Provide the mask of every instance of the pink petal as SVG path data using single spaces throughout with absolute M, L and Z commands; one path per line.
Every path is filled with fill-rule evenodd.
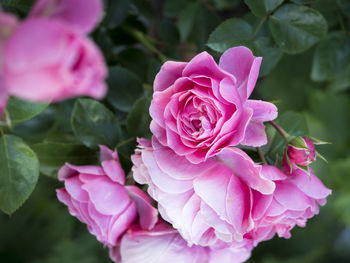
M 236 87 L 237 87 L 242 99 L 245 100 L 249 97 L 253 90 L 255 86 L 257 80 L 262 59 L 261 57 L 254 57 L 251 51 L 245 47 L 241 46 L 228 49 L 220 58 L 219 66 L 224 70 L 228 72 L 234 76 L 237 80 Z
M 287 175 L 281 171 L 281 170 L 274 166 L 270 165 L 263 165 L 262 168 L 261 172 L 265 178 L 266 178 L 273 181 L 283 180 L 287 179 Z
M 182 73 L 187 63 L 181 62 L 168 61 L 163 64 L 163 65 L 160 70 L 160 71 L 155 78 L 153 86 L 154 86 L 154 91 L 162 91 L 168 89 L 178 78 L 182 77 Z
M 262 218 L 269 207 L 273 199 L 273 195 L 264 195 L 260 193 L 257 191 L 253 191 L 253 195 L 254 197 L 252 213 L 253 217 L 254 220 L 258 220 Z
M 278 113 L 278 109 L 277 108 L 274 104 L 267 102 L 259 100 L 248 100 L 245 104 L 245 106 L 250 108 L 254 111 L 253 113 L 252 120 L 259 122 L 264 122 L 273 120 L 277 117 Z
M 287 181 L 280 181 L 276 183 L 276 189 L 274 195 L 277 201 L 281 204 L 286 208 L 291 210 L 302 211 L 306 210 L 307 208 L 311 206 L 310 199 L 300 190 L 292 183 Z
M 211 55 L 206 52 L 203 52 L 197 55 L 188 63 L 183 71 L 183 76 L 191 77 L 192 76 L 204 75 L 210 77 L 212 77 L 218 79 L 222 79 L 228 76 L 228 74 L 221 69 L 217 64 Z
M 131 199 L 135 202 L 138 212 L 140 224 L 141 228 L 150 230 L 154 227 L 158 220 L 158 210 L 153 207 L 149 198 L 142 190 L 135 186 L 126 186 L 126 188 L 129 194 Z
M 264 194 L 270 194 L 274 192 L 275 188 L 275 184 L 270 180 L 264 177 L 265 176 L 261 173 L 262 167 L 259 165 L 255 164 L 253 160 L 244 152 L 238 148 L 230 147 L 231 148 L 226 148 L 221 151 L 216 157 L 219 161 L 223 163 L 228 167 L 229 167 L 234 175 L 239 177 L 246 182 L 249 186 L 258 191 Z
M 30 13 L 30 17 L 45 17 L 56 18 L 60 19 L 70 25 L 72 25 L 78 29 L 83 33 L 86 34 L 92 31 L 101 18 L 103 9 L 103 5 L 102 0 L 89 0 L 89 4 L 86 4 L 86 0 L 37 0 L 35 4 Z
M 125 189 L 122 185 L 115 183 L 105 178 L 100 178 L 95 180 L 87 182 L 87 183 L 81 187 L 88 192 L 91 201 L 99 212 L 106 215 L 113 215 L 118 214 L 130 203 L 130 199 Z
M 290 180 L 302 191 L 307 195 L 312 198 L 317 199 L 321 199 L 325 198 L 333 192 L 330 189 L 326 188 L 318 177 L 311 173 L 310 176 L 298 173 L 296 174 L 291 176 Z
M 89 197 L 86 191 L 82 189 L 82 187 L 83 183 L 80 181 L 79 176 L 76 176 L 72 177 L 65 179 L 65 187 L 67 191 L 71 196 L 73 198 L 77 201 L 82 202 L 87 202 L 89 201 Z
M 262 123 L 251 120 L 247 127 L 246 131 L 245 132 L 245 136 L 242 142 L 240 143 L 243 145 L 257 147 L 267 144 L 267 136 L 265 131 L 265 127 Z

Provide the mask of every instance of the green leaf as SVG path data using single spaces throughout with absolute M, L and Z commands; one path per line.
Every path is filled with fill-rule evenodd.
M 329 35 L 326 39 L 320 42 L 317 47 L 314 55 L 313 62 L 311 77 L 314 81 L 323 81 L 333 79 L 340 73 L 348 66 L 350 67 L 350 37 L 343 32 L 338 32 Z
M 177 1 L 171 0 L 166 0 L 164 6 L 164 11 L 163 11 L 165 16 L 171 18 L 177 17 L 181 12 L 188 2 L 188 0 L 175 0 Z
M 269 13 L 276 9 L 279 6 L 285 1 L 283 0 L 244 0 L 245 3 L 250 9 L 255 16 L 263 18 L 264 17 Z
M 17 124 L 31 119 L 33 118 L 42 112 L 47 108 L 49 104 L 47 103 L 44 104 L 40 103 L 36 103 L 20 100 L 21 99 L 11 97 L 8 102 L 7 109 L 9 113 L 11 121 L 13 124 Z
M 179 32 L 181 41 L 184 42 L 188 40 L 192 40 L 197 46 L 199 50 L 204 50 L 206 42 L 210 34 L 216 27 L 220 23 L 220 19 L 216 13 L 204 6 L 199 3 L 192 3 L 187 5 L 183 12 L 181 12 L 178 23 Z
M 177 25 L 180 33 L 180 38 L 182 42 L 185 42 L 188 38 L 191 32 L 192 32 L 195 16 L 200 6 L 200 4 L 196 2 L 187 5 L 180 14 L 179 18 L 178 23 Z
M 96 152 L 91 150 L 80 144 L 69 143 L 51 142 L 45 142 L 36 144 L 30 146 L 34 150 L 38 157 L 40 162 L 40 172 L 44 175 L 56 178 L 58 170 L 67 162 L 76 165 L 90 165 L 96 163 L 98 159 Z
M 143 95 L 142 83 L 136 75 L 126 69 L 116 66 L 109 69 L 109 77 L 107 81 L 109 85 L 109 89 L 107 99 L 116 109 L 126 112 L 130 110 L 135 101 Z
M 114 28 L 121 25 L 125 19 L 128 15 L 129 8 L 131 3 L 130 0 L 108 0 L 105 4 L 106 13 L 106 17 L 105 19 L 108 27 L 110 28 Z
M 255 56 L 262 56 L 263 58 L 260 72 L 260 76 L 265 76 L 269 74 L 275 67 L 283 56 L 283 52 L 281 50 L 274 42 L 271 38 L 267 37 L 261 37 L 254 41 L 253 40 L 252 49 Z
M 4 212 L 10 215 L 18 209 L 28 198 L 34 189 L 39 176 L 39 164 L 37 156 L 33 151 L 21 138 L 11 135 L 3 135 L 0 139 L 0 209 Z
M 348 0 L 336 0 L 337 4 L 342 12 L 347 16 L 350 17 L 350 1 Z
M 276 42 L 285 53 L 294 54 L 300 53 L 308 49 L 324 37 L 327 32 L 327 23 L 323 16 L 316 10 L 308 7 L 294 4 L 286 4 L 278 9 L 270 18 L 269 25 L 271 32 Z
M 290 0 L 293 2 L 297 4 L 303 5 L 306 4 L 310 4 L 318 0 Z
M 338 92 L 343 91 L 350 88 L 350 65 L 342 71 L 339 75 L 337 75 L 335 79 L 331 80 L 330 85 L 329 83 L 328 89 L 333 92 Z
M 249 41 L 252 36 L 252 27 L 248 23 L 241 19 L 231 18 L 220 24 L 211 34 L 208 41 L 207 46 L 214 50 L 218 52 L 223 52 L 228 49 L 234 46 L 241 45 L 246 45 Z
M 118 142 L 120 134 L 120 128 L 118 120 L 112 112 L 99 102 L 91 99 L 80 99 L 76 101 L 72 114 L 71 119 L 71 123 L 75 136 L 85 145 L 90 148 L 97 149 L 98 145 L 102 144 L 111 147 L 109 148 L 114 148 Z
M 143 97 L 138 100 L 133 106 L 127 117 L 126 127 L 129 134 L 136 137 L 145 137 L 150 134 L 150 124 L 151 118 L 149 114 L 150 101 L 151 101 L 149 97 Z

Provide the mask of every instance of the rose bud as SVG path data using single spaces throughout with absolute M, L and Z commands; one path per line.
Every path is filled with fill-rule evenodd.
M 315 149 L 313 142 L 309 139 L 305 137 L 298 137 L 293 140 L 292 140 L 288 146 L 287 153 L 290 162 L 297 164 L 295 165 L 303 166 L 307 166 L 314 162 L 316 158 L 316 154 Z

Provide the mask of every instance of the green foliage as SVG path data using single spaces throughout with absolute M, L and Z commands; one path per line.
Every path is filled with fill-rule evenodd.
M 291 4 L 287 4 L 278 9 L 271 17 L 269 24 L 273 37 L 282 50 L 287 53 L 292 54 L 300 53 L 306 50 L 323 38 L 327 32 L 327 22 L 319 12 L 309 7 Z
M 113 113 L 102 104 L 94 100 L 88 99 L 78 99 L 76 102 L 72 113 L 71 120 L 72 127 L 75 135 L 82 143 L 88 147 L 95 149 L 101 144 L 106 145 L 113 148 L 117 145 L 119 139 L 120 133 L 120 126 L 118 120 Z
M 244 0 L 244 1 L 248 6 L 251 10 L 252 12 L 255 16 L 263 18 L 264 17 L 271 12 L 272 12 L 285 1 L 283 0 Z
M 8 102 L 7 110 L 9 114 L 10 119 L 13 124 L 17 124 L 28 120 L 31 119 L 45 110 L 49 104 L 43 104 L 33 103 L 26 101 L 21 100 L 17 98 L 11 98 Z
M 21 138 L 11 135 L 2 135 L 0 139 L 0 209 L 4 212 L 10 215 L 18 209 L 31 194 L 37 182 L 39 174 L 39 164 L 37 156 L 33 151 Z

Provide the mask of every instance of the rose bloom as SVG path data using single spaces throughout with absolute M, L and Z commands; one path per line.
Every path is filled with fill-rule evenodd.
M 251 146 L 260 146 L 268 143 L 263 122 L 272 120 L 277 117 L 277 109 L 273 104 L 258 100 L 248 100 L 255 86 L 257 79 L 262 58 L 253 56 L 252 52 L 247 48 L 242 46 L 229 49 L 221 56 L 219 66 L 208 53 L 202 52 L 187 63 L 170 61 L 165 63 L 156 77 L 154 83 L 154 93 L 150 109 L 150 114 L 152 118 L 151 127 L 152 133 L 162 145 L 170 147 L 178 155 L 184 156 L 193 163 L 199 163 L 216 154 L 224 147 L 241 144 Z
M 290 162 L 294 163 L 297 165 L 303 166 L 307 166 L 309 165 L 316 160 L 316 156 L 315 147 L 312 141 L 309 139 L 305 137 L 300 137 L 300 139 L 305 146 L 305 148 L 298 145 L 293 145 L 293 140 L 292 143 L 288 145 L 287 154 Z
M 0 118 L 2 114 L 2 113 L 6 106 L 7 102 L 7 96 L 8 98 L 7 90 L 4 84 L 3 77 L 2 67 L 3 61 L 3 48 L 8 38 L 17 25 L 18 21 L 16 17 L 10 13 L 6 13 L 1 10 L 1 5 L 0 7 Z
M 163 222 L 159 222 L 154 229 L 147 231 L 143 230 L 136 226 L 129 229 L 123 236 L 119 245 L 110 249 L 110 256 L 115 263 L 181 263 L 229 263 L 240 263 L 245 261 L 249 258 L 252 247 L 250 244 L 233 244 L 229 246 L 206 247 L 196 246 L 189 247 L 186 242 L 175 229 L 173 229 Z
M 95 235 L 100 242 L 110 247 L 116 246 L 120 236 L 124 232 L 138 219 L 138 223 L 142 229 L 152 229 L 158 220 L 158 214 L 157 209 L 153 208 L 147 195 L 137 187 L 133 186 L 124 186 L 125 179 L 125 175 L 118 158 L 117 152 L 113 152 L 104 146 L 101 146 L 101 161 L 102 167 L 96 166 L 75 166 L 67 164 L 60 169 L 58 178 L 65 183 L 65 188 L 57 190 L 58 199 L 68 207 L 70 214 L 76 217 L 82 222 L 86 224 L 91 234 Z
M 302 173 L 298 170 L 293 169 L 292 174 L 286 174 L 276 167 L 269 165 L 264 165 L 262 169 L 262 174 L 274 182 L 276 186 L 274 193 L 270 195 L 265 195 L 253 190 L 253 208 L 252 217 L 255 223 L 255 227 L 253 231 L 244 237 L 254 239 L 255 243 L 272 238 L 276 232 L 279 237 L 291 238 L 290 230 L 296 226 L 305 227 L 307 220 L 315 215 L 319 213 L 319 205 L 325 205 L 327 196 L 331 194 L 331 190 L 325 187 L 319 179 L 311 171 Z
M 29 17 L 47 17 L 64 20 L 68 24 L 74 27 L 83 33 L 87 33 L 91 32 L 101 18 L 103 9 L 103 5 L 102 0 L 89 0 L 87 5 L 87 0 L 37 0 L 30 13 Z
M 264 178 L 261 172 L 261 166 L 254 163 L 247 154 L 237 148 L 225 148 L 215 157 L 210 158 L 206 161 L 199 164 L 193 164 L 184 157 L 176 155 L 171 149 L 160 144 L 154 137 L 152 142 L 143 139 L 139 140 L 140 147 L 132 157 L 134 178 L 139 184 L 148 184 L 148 192 L 158 203 L 158 209 L 163 218 L 174 226 L 191 246 L 193 244 L 205 246 L 225 242 L 229 243 L 242 241 L 244 235 L 254 228 L 252 213 L 253 197 L 252 188 L 264 194 L 272 194 L 276 185 L 272 181 Z
M 3 77 L 5 86 L 9 94 L 20 98 L 38 102 L 53 101 L 53 102 L 72 97 L 86 95 L 98 99 L 104 97 L 106 90 L 106 85 L 104 81 L 107 74 L 106 66 L 102 55 L 93 42 L 59 19 L 31 18 L 18 25 L 13 32 L 5 44 L 4 48 L 3 67 Z

